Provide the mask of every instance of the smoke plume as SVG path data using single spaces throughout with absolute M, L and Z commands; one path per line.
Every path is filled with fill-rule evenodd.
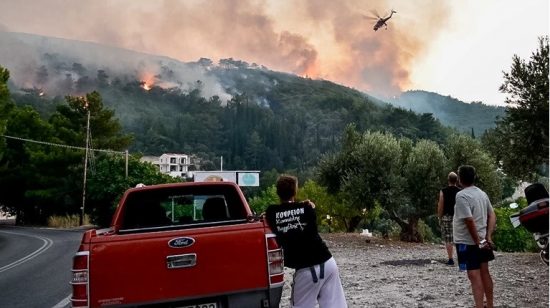
M 422 0 L 416 1 L 306 0 L 302 1 L 232 0 L 225 1 L 209 0 L 192 0 L 136 1 L 132 0 L 102 1 L 85 0 L 81 1 L 54 0 L 46 1 L 20 0 L 0 2 L 0 20 L 10 31 L 31 33 L 56 37 L 94 42 L 169 57 L 183 61 L 195 61 L 202 57 L 213 59 L 234 58 L 266 66 L 272 69 L 289 72 L 314 78 L 323 78 L 376 94 L 388 96 L 397 94 L 409 84 L 410 69 L 416 57 L 422 55 L 430 41 L 445 24 L 448 8 L 438 1 Z M 398 12 L 388 22 L 388 30 L 373 31 L 373 21 L 365 17 L 375 10 L 384 15 L 393 8 Z M 423 8 L 421 15 L 412 16 L 408 13 L 414 5 L 416 13 L 419 7 Z

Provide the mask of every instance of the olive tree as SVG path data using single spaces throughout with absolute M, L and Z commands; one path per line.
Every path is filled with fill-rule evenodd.
M 412 242 L 423 242 L 422 236 L 418 231 L 418 221 L 434 214 L 436 206 L 438 193 L 445 178 L 447 162 L 443 152 L 435 142 L 426 140 L 420 140 L 413 148 L 404 164 L 404 171 L 403 175 L 406 180 L 406 193 L 409 197 L 408 204 L 403 204 L 397 205 L 391 213 L 391 218 L 400 225 L 402 230 L 401 235 L 401 240 Z
M 493 203 L 500 201 L 502 191 L 499 174 L 496 166 L 488 153 L 483 150 L 480 142 L 465 135 L 454 135 L 448 138 L 445 149 L 445 152 L 449 162 L 449 166 L 450 170 L 458 170 L 458 167 L 462 165 L 471 165 L 475 167 L 477 175 L 476 181 L 476 185 L 485 191 Z
M 328 192 L 339 195 L 348 212 L 353 214 L 350 218 L 346 228 L 348 232 L 354 231 L 362 220 L 366 212 L 379 204 L 383 207 L 391 207 L 402 202 L 404 181 L 400 173 L 401 167 L 401 149 L 398 141 L 393 135 L 377 132 L 368 132 L 361 134 L 355 132 L 355 127 L 349 126 L 346 131 L 341 152 L 325 159 L 319 164 L 319 175 L 320 183 L 328 187 Z
M 548 176 L 549 152 L 549 43 L 548 36 L 539 37 L 539 46 L 527 62 L 514 54 L 511 67 L 509 72 L 504 72 L 504 81 L 500 88 L 501 92 L 508 94 L 506 99 L 507 107 L 505 117 L 498 121 L 495 129 L 491 130 L 484 135 L 484 144 L 491 152 L 506 174 L 517 179 L 526 180 L 535 180 L 538 175 Z

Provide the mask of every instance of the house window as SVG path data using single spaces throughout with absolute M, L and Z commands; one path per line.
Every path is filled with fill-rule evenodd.
M 184 157 L 182 158 L 181 159 L 181 164 L 184 164 L 185 166 L 186 162 L 186 158 Z
M 171 158 L 170 159 L 170 163 L 172 164 L 176 164 L 176 159 L 177 158 L 173 157 Z
M 171 165 L 170 168 L 170 172 L 177 171 L 177 166 L 173 165 Z

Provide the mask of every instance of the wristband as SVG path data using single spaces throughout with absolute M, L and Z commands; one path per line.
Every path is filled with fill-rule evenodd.
M 484 240 L 481 240 L 479 244 L 479 248 L 483 248 L 486 244 L 487 243 L 486 239 L 482 239 Z

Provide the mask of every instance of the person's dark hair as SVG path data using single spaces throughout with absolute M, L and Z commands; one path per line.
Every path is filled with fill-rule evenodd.
M 296 177 L 288 175 L 281 175 L 277 180 L 276 186 L 277 194 L 281 200 L 282 201 L 287 201 L 289 200 L 296 195 L 297 188 L 297 184 L 298 182 Z
M 460 184 L 468 186 L 473 185 L 476 175 L 476 171 L 474 167 L 469 165 L 461 165 L 458 170 L 458 175 L 460 180 Z
M 458 177 L 456 173 L 454 172 L 450 172 L 448 175 L 448 182 L 451 184 L 455 185 L 457 183 Z

